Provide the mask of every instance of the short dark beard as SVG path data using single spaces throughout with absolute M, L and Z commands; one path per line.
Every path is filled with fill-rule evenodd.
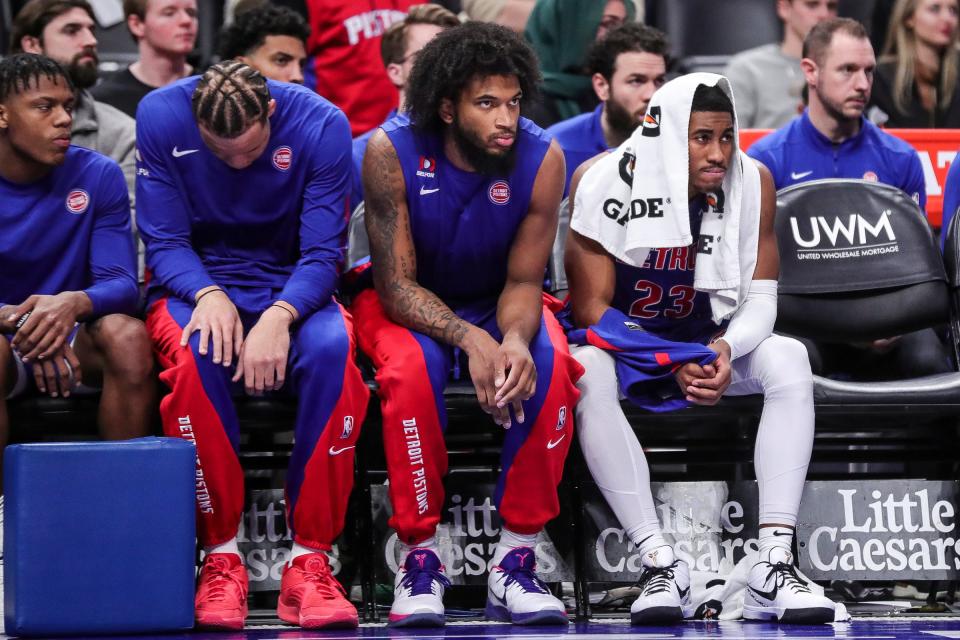
M 86 89 L 93 86 L 96 82 L 98 77 L 98 58 L 96 52 L 84 51 L 74 57 L 69 64 L 64 65 L 74 85 L 79 89 Z M 93 62 L 79 63 L 79 58 L 87 55 L 93 55 Z
M 619 138 L 625 139 L 629 138 L 640 124 L 640 120 L 637 119 L 621 105 L 616 100 L 611 87 L 610 97 L 605 104 L 607 123 L 612 130 L 613 134 Z
M 494 155 L 486 151 L 482 146 L 476 135 L 472 132 L 463 128 L 457 119 L 451 124 L 452 138 L 459 152 L 465 161 L 479 174 L 490 177 L 507 177 L 512 171 L 515 165 L 517 137 L 507 153 L 501 156 Z

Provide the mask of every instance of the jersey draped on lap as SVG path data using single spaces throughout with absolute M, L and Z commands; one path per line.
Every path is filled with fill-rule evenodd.
M 611 307 L 625 316 L 625 322 L 617 322 L 618 317 L 605 315 L 600 323 L 586 332 L 578 331 L 570 332 L 571 340 L 600 347 L 612 352 L 617 362 L 617 376 L 623 395 L 639 406 L 654 411 L 669 411 L 689 405 L 670 374 L 678 363 L 694 361 L 704 365 L 716 358 L 714 353 L 702 346 L 709 342 L 724 329 L 713 322 L 709 294 L 694 289 L 695 262 L 702 212 L 706 206 L 705 197 L 699 196 L 689 204 L 690 226 L 694 241 L 690 246 L 651 249 L 643 265 L 637 267 L 615 260 L 615 285 Z M 645 340 L 643 334 L 648 334 L 652 339 Z
M 502 337 L 496 323 L 496 302 L 506 283 L 508 256 L 516 234 L 529 208 L 534 182 L 550 142 L 540 128 L 521 118 L 518 130 L 515 166 L 508 176 L 493 178 L 455 168 L 443 155 L 442 137 L 421 132 L 396 118 L 382 126 L 396 150 L 402 168 L 417 263 L 417 282 L 441 298 L 461 318 L 488 331 L 498 342 Z M 352 308 L 357 322 L 360 347 L 374 360 L 382 405 L 384 437 L 394 514 L 390 522 L 402 542 L 414 544 L 432 536 L 439 521 L 444 499 L 442 480 L 448 466 L 444 437 L 447 420 L 442 396 L 452 366 L 466 379 L 466 359 L 450 346 L 390 321 L 373 289 L 359 295 Z M 562 331 L 553 315 L 544 308 L 540 329 L 529 345 L 538 374 L 536 394 L 524 404 L 525 422 L 506 431 L 495 500 L 506 527 L 518 533 L 534 534 L 559 512 L 556 488 L 572 437 L 574 405 L 578 396 L 575 384 L 583 370 L 568 352 Z
M 147 265 L 151 275 L 147 325 L 163 370 L 160 378 L 172 391 L 160 402 L 164 433 L 194 441 L 197 447 L 197 497 L 200 541 L 208 547 L 236 536 L 243 504 L 243 475 L 236 454 L 239 426 L 234 400 L 240 389 L 229 381 L 234 371 L 199 354 L 199 333 L 193 333 L 187 348 L 180 348 L 180 334 L 193 313 L 195 292 L 214 283 L 224 289 L 237 308 L 246 333 L 255 325 L 260 314 L 276 300 L 285 300 L 299 311 L 300 320 L 292 329 L 285 390 L 297 396 L 295 442 L 287 478 L 287 513 L 294 540 L 313 548 L 329 548 L 340 531 L 353 479 L 353 452 L 366 409 L 368 391 L 355 364 L 352 319 L 332 298 L 342 256 L 350 162 L 350 133 L 344 115 L 320 96 L 292 84 L 267 83 L 277 104 L 266 150 L 248 169 L 232 169 L 211 153 L 201 139 L 189 103 L 198 78 L 189 78 L 152 93 L 142 101 L 138 111 L 138 220 L 147 251 Z
M 72 145 L 67 151 L 65 161 L 40 180 L 29 184 L 19 184 L 0 179 L 0 304 L 19 304 L 33 294 L 53 295 L 65 291 L 84 291 L 92 301 L 94 317 L 114 313 L 136 314 L 139 296 L 137 284 L 135 255 L 130 230 L 129 200 L 122 172 L 115 162 L 95 152 Z

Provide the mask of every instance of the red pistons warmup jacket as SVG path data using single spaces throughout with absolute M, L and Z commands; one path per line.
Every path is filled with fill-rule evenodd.
M 391 110 L 398 106 L 398 93 L 387 77 L 380 53 L 381 36 L 389 26 L 403 19 L 409 7 L 425 0 L 307 0 L 306 3 L 311 32 L 307 47 L 309 58 L 305 74 L 305 84 L 342 109 L 349 120 L 354 137 L 379 126 Z

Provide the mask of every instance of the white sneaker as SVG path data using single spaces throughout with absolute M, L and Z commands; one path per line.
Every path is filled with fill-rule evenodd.
M 640 594 L 631 606 L 631 625 L 665 624 L 679 622 L 686 618 L 692 617 L 694 610 L 690 595 L 690 583 L 688 564 L 681 560 L 674 560 L 672 550 L 668 557 L 664 559 L 671 562 L 665 566 L 644 566 L 638 584 L 641 590 Z
M 508 552 L 499 565 L 491 569 L 488 579 L 488 594 L 485 612 L 487 618 L 496 621 L 525 625 L 567 624 L 568 620 L 565 606 L 561 601 L 550 593 L 543 581 L 538 578 L 535 572 L 535 551 L 527 547 L 519 547 Z
M 444 568 L 436 554 L 432 550 L 422 549 L 413 549 L 408 554 L 395 579 L 394 597 L 387 624 L 392 627 L 436 627 L 443 626 L 445 622 L 443 595 L 450 582 L 444 574 Z
M 776 620 L 782 623 L 809 624 L 821 624 L 835 621 L 835 604 L 828 598 L 813 592 L 806 581 L 798 575 L 795 567 L 791 563 L 760 561 L 753 566 L 748 577 L 744 598 L 743 618 L 754 620 Z

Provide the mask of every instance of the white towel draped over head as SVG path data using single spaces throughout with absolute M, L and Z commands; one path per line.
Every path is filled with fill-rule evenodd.
M 630 265 L 641 266 L 651 249 L 689 246 L 693 241 L 690 227 L 688 186 L 689 180 L 688 130 L 693 96 L 699 85 L 719 86 L 734 104 L 729 81 L 718 74 L 694 73 L 679 77 L 667 83 L 653 95 L 643 122 L 626 142 L 591 167 L 582 177 L 576 193 L 570 228 L 598 242 L 614 257 Z M 739 149 L 739 131 L 734 117 L 734 154 L 719 192 L 707 194 L 707 210 L 703 213 L 693 287 L 709 294 L 714 322 L 719 323 L 732 315 L 746 297 L 756 263 L 760 213 L 760 174 L 755 162 Z

